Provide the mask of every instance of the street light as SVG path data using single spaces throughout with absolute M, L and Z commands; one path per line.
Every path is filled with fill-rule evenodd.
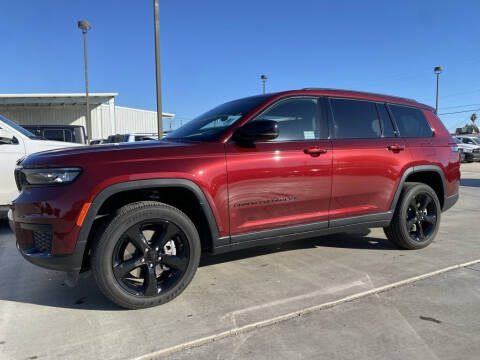
M 91 28 L 91 24 L 87 21 L 81 20 L 83 21 L 78 21 L 78 28 L 82 30 L 83 35 L 84 49 L 84 57 L 85 79 L 86 105 L 86 117 L 87 133 L 88 137 L 86 138 L 92 139 L 92 132 L 90 120 L 89 102 L 88 83 L 88 68 L 87 45 L 87 33 Z
M 268 77 L 266 76 L 268 75 L 263 74 L 260 78 L 262 79 L 263 87 L 263 94 L 267 93 L 266 92 L 266 81 Z
M 162 131 L 163 123 L 162 110 L 161 87 L 161 79 L 160 56 L 159 29 L 159 5 L 158 0 L 153 0 L 154 10 L 154 21 L 155 43 L 155 51 L 156 73 L 156 82 L 157 104 L 157 117 L 158 139 L 160 140 L 163 134 Z
M 434 69 L 434 73 L 436 74 L 436 111 L 438 114 L 438 107 L 439 83 L 439 78 L 440 74 L 443 70 L 444 69 L 440 66 L 436 66 Z

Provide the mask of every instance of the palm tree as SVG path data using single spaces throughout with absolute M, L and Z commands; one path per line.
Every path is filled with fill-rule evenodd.
M 467 125 L 467 128 L 469 128 L 472 130 L 469 132 L 474 133 L 479 133 L 479 129 L 478 128 L 475 124 L 477 117 L 476 113 L 473 113 L 470 118 L 472 125 Z

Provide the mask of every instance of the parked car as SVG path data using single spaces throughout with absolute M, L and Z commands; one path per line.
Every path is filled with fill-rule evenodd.
M 157 140 L 158 138 L 159 137 L 155 134 L 148 134 L 134 133 L 132 134 L 121 134 L 113 135 L 109 136 L 106 142 L 107 143 L 113 143 L 134 142 L 140 141 Z
M 463 136 L 454 136 L 456 142 L 459 149 L 464 155 L 464 161 L 469 162 L 480 161 L 480 141 L 476 138 L 467 137 Z
M 86 144 L 87 140 L 84 126 L 76 125 L 23 125 L 22 127 L 29 131 L 33 134 L 40 137 L 50 140 L 69 142 L 77 143 L 82 144 Z
M 51 141 L 45 140 L 40 137 L 33 134 L 14 122 L 0 115 L 0 163 L 2 167 L 0 174 L 0 216 L 4 218 L 8 210 L 8 205 L 18 194 L 17 188 L 15 184 L 14 173 L 17 161 L 32 153 L 59 148 L 77 146 L 80 144 L 55 141 Z
M 195 274 L 202 252 L 219 253 L 279 242 L 290 241 L 362 228 L 383 227 L 387 238 L 402 249 L 421 249 L 430 244 L 439 230 L 441 213 L 454 205 L 458 198 L 460 171 L 458 147 L 431 107 L 412 100 L 390 96 L 342 90 L 306 89 L 250 97 L 228 102 L 211 110 L 172 132 L 164 140 L 72 149 L 30 155 L 18 165 L 16 177 L 21 194 L 13 203 L 13 224 L 19 251 L 25 259 L 39 266 L 69 272 L 69 280 L 75 280 L 79 271 L 92 270 L 95 281 L 105 296 L 122 307 L 136 309 L 163 304 L 178 296 L 187 286 Z
M 107 139 L 96 139 L 92 140 L 88 143 L 91 145 L 105 144 L 109 142 L 108 141 Z

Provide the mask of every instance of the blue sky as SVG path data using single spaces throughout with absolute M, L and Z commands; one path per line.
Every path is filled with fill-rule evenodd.
M 299 0 L 292 2 L 267 0 L 217 1 L 186 1 L 160 0 L 163 111 L 176 113 L 178 119 L 188 120 L 216 105 L 228 100 L 261 92 L 260 73 L 268 74 L 268 92 L 313 86 L 343 88 L 378 92 L 410 97 L 434 106 L 435 84 L 433 67 L 440 64 L 445 68 L 441 76 L 440 113 L 480 109 L 480 30 L 479 21 L 480 5 L 479 1 L 352 1 Z M 119 92 L 116 104 L 152 110 L 156 109 L 153 37 L 153 1 L 99 0 L 29 0 L 25 1 L 3 1 L 0 10 L 1 53 L 0 58 L 0 93 L 83 92 L 83 66 L 81 33 L 75 25 L 78 19 L 89 19 L 93 27 L 89 34 L 89 54 L 90 88 L 92 92 Z M 470 113 L 440 116 L 450 130 L 464 124 Z

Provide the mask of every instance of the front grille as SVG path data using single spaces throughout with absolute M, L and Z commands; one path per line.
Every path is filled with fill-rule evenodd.
M 480 149 L 475 149 L 474 148 L 473 153 L 480 153 Z
M 46 252 L 50 253 L 51 252 L 52 240 L 52 232 L 50 231 L 32 231 L 32 234 L 35 247 L 37 251 L 42 252 Z

